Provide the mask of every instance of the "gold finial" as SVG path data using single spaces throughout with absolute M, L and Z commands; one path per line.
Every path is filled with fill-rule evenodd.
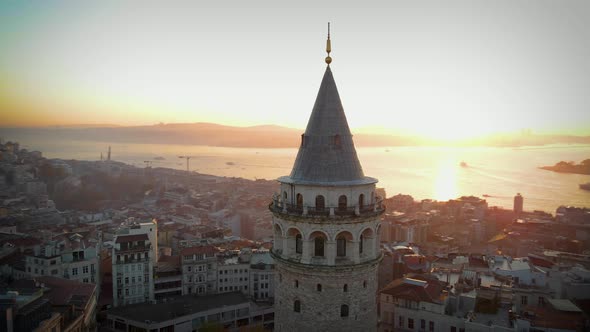
M 330 56 L 331 49 L 330 32 L 330 22 L 328 22 L 328 34 L 326 47 L 326 51 L 328 54 L 328 55 L 325 59 L 325 61 L 328 65 L 329 66 L 332 61 L 332 59 Z

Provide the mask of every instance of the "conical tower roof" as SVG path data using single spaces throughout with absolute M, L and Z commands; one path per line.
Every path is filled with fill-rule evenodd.
M 352 137 L 331 69 L 327 66 L 305 133 L 302 136 L 301 144 L 290 176 L 282 179 L 288 182 L 314 184 L 357 184 L 377 181 L 374 179 L 365 177 L 355 149 Z

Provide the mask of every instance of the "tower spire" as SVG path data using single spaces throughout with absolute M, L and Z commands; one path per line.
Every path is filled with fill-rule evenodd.
M 330 56 L 331 49 L 330 30 L 330 22 L 328 22 L 328 33 L 326 46 L 327 58 L 326 56 L 325 61 L 328 65 L 329 66 L 332 61 L 332 59 Z

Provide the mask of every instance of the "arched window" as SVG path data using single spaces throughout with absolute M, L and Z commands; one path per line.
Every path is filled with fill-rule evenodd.
M 339 236 L 337 239 L 337 256 L 340 257 L 345 257 L 346 255 L 346 248 L 347 242 L 345 237 L 343 236 Z
M 338 134 L 333 137 L 333 144 L 335 149 L 340 149 L 341 147 L 341 138 Z
M 314 239 L 314 256 L 323 257 L 324 255 L 325 240 L 323 237 L 319 236 Z
M 296 204 L 298 209 L 302 209 L 303 207 L 303 197 L 299 192 L 296 196 Z
M 295 249 L 296 253 L 301 254 L 302 252 L 302 236 L 301 234 L 297 234 L 295 238 Z
M 363 236 L 361 233 L 360 237 L 359 246 L 359 253 L 362 254 L 363 252 Z
M 321 284 L 317 284 L 316 288 L 318 292 L 321 292 L 322 290 L 322 285 Z
M 349 315 L 349 309 L 348 305 L 343 305 L 345 304 L 341 305 L 340 312 L 341 317 L 348 317 Z
M 294 303 L 294 312 L 298 312 L 297 313 L 301 312 L 301 304 L 299 300 L 295 300 Z
M 364 200 L 365 196 L 364 198 L 364 194 L 360 194 L 359 197 L 359 203 L 358 201 L 359 208 L 363 209 L 362 208 L 364 207 L 364 202 L 365 204 Z
M 338 200 L 338 209 L 341 210 L 346 210 L 347 206 L 347 197 L 345 195 L 341 195 Z
M 344 284 L 343 288 L 343 292 L 348 292 L 348 285 L 346 284 Z
M 324 196 L 320 195 L 319 194 L 316 198 L 315 202 L 316 210 L 321 211 L 323 211 L 325 207 L 325 200 Z

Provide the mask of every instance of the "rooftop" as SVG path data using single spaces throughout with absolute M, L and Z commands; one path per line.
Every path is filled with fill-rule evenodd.
M 323 77 L 317 97 L 305 132 L 302 136 L 301 144 L 290 176 L 278 178 L 280 182 L 306 184 L 328 184 L 339 185 L 352 184 L 375 183 L 376 179 L 365 177 L 353 143 L 352 137 L 334 79 L 330 67 L 328 66 Z
M 232 292 L 220 294 L 203 296 L 186 295 L 177 297 L 170 299 L 165 303 L 151 304 L 147 303 L 137 304 L 114 308 L 108 311 L 108 315 L 123 317 L 127 319 L 144 322 L 147 319 L 153 322 L 162 322 L 186 315 L 192 314 L 209 310 L 220 307 L 249 303 L 248 297 L 239 292 Z

